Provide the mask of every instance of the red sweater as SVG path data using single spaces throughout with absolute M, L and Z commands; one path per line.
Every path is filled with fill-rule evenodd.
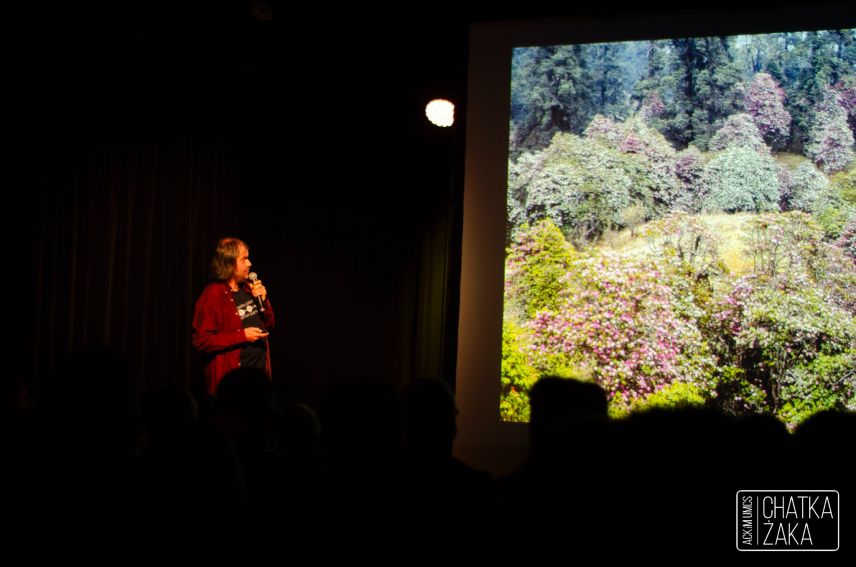
M 244 332 L 243 325 L 232 297 L 231 290 L 227 282 L 215 282 L 209 284 L 203 291 L 196 303 L 193 321 L 193 330 L 192 343 L 195 348 L 206 355 L 205 376 L 206 389 L 211 396 L 215 395 L 218 384 L 226 373 L 240 366 L 241 347 L 247 343 Z M 270 302 L 267 298 L 264 303 L 265 312 L 260 313 L 266 330 L 273 328 L 275 322 L 273 310 Z M 270 359 L 270 348 L 266 352 L 266 368 L 269 379 L 271 374 Z M 251 294 L 249 284 L 244 284 L 244 289 Z

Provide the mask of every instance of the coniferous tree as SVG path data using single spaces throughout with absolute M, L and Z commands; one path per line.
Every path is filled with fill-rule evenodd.
M 588 46 L 589 66 L 592 78 L 592 102 L 598 114 L 615 119 L 624 119 L 628 114 L 629 110 L 625 83 L 629 70 L 623 63 L 628 61 L 629 52 L 627 44 L 621 43 L 605 43 L 596 45 Z
M 798 35 L 794 50 L 794 55 L 800 63 L 791 71 L 793 75 L 791 92 L 787 93 L 793 107 L 788 109 L 793 119 L 791 151 L 810 153 L 809 146 L 815 143 L 812 138 L 816 136 L 817 107 L 823 103 L 825 92 L 835 74 L 834 69 L 833 52 L 829 44 L 827 32 L 806 32 Z
M 556 132 L 582 133 L 593 115 L 592 90 L 592 79 L 580 45 L 567 45 L 530 48 L 528 53 L 520 56 L 512 62 L 518 67 L 512 70 L 512 91 L 514 95 L 515 113 L 512 118 L 511 152 L 513 159 L 526 149 L 541 149 L 548 145 Z
M 680 148 L 692 143 L 704 149 L 712 136 L 721 126 L 726 117 L 742 109 L 743 89 L 740 75 L 731 52 L 731 39 L 727 37 L 672 39 L 677 63 L 673 79 L 676 86 L 674 117 L 666 124 L 666 135 Z
M 773 79 L 781 86 L 785 93 L 784 106 L 791 118 L 789 141 L 786 149 L 792 152 L 801 153 L 806 142 L 811 110 L 814 103 L 813 84 L 813 75 L 809 64 L 810 42 L 807 33 L 783 33 L 776 34 L 778 49 L 767 64 L 766 69 Z
M 637 105 L 642 105 L 644 101 L 655 95 L 670 105 L 674 102 L 674 83 L 673 78 L 670 74 L 676 65 L 674 52 L 669 41 L 665 40 L 645 42 L 644 53 L 643 57 L 646 63 L 646 73 L 635 84 L 633 95 L 633 99 Z
M 854 30 L 832 30 L 826 33 L 826 37 L 830 52 L 829 57 L 830 74 L 829 78 L 831 83 L 835 84 L 840 82 L 853 74 L 856 69 L 856 36 L 854 36 Z
M 776 68 L 783 55 L 784 43 L 780 34 L 762 34 L 756 35 L 743 36 L 740 49 L 735 52 L 735 62 L 747 80 L 761 72 L 771 72 L 771 66 Z

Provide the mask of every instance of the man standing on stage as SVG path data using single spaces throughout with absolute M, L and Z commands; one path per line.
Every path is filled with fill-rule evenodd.
M 267 339 L 270 330 L 274 325 L 274 314 L 264 286 L 259 280 L 250 281 L 250 269 L 249 250 L 244 242 L 236 238 L 223 238 L 219 242 L 211 263 L 211 282 L 203 291 L 196 303 L 193 321 L 193 333 L 192 342 L 195 348 L 206 354 L 205 383 L 208 394 L 215 396 L 218 384 L 226 373 L 239 367 L 254 367 L 265 371 L 270 380 L 270 357 Z

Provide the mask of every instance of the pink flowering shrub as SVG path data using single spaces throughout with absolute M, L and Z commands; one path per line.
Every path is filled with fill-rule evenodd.
M 848 122 L 852 131 L 856 132 L 856 85 L 852 84 L 846 85 L 839 83 L 833 86 L 833 88 L 838 94 L 837 101 L 845 110 L 847 112 Z
M 661 163 L 669 166 L 671 171 L 674 171 L 675 150 L 662 134 L 637 118 L 631 118 L 622 124 L 625 134 L 624 139 L 618 150 L 624 153 L 636 153 L 641 154 L 653 162 Z
M 718 151 L 734 146 L 749 148 L 762 152 L 769 151 L 756 124 L 751 115 L 744 113 L 737 113 L 728 117 L 722 127 L 714 134 L 709 143 L 709 150 Z
M 844 256 L 850 260 L 856 267 L 856 216 L 854 216 L 845 227 L 835 244 L 843 252 Z
M 677 194 L 672 209 L 695 213 L 701 210 L 704 199 L 704 187 L 702 183 L 703 171 L 703 155 L 697 148 L 690 146 L 676 155 L 674 170 L 680 189 Z
M 843 230 L 837 240 L 830 244 L 824 244 L 822 248 L 823 253 L 818 266 L 823 273 L 823 285 L 829 295 L 830 302 L 856 316 L 856 216 L 853 216 Z
M 597 113 L 593 118 L 584 133 L 585 137 L 592 140 L 598 141 L 614 149 L 618 147 L 624 137 L 624 130 L 621 125 L 609 118 Z
M 785 95 L 784 91 L 768 73 L 758 73 L 754 77 L 746 95 L 745 104 L 746 111 L 750 115 L 764 139 L 775 147 L 782 147 L 787 140 L 790 131 L 791 117 L 784 105 Z
M 810 215 L 801 211 L 791 211 L 786 213 L 758 215 L 746 224 L 747 234 L 746 238 L 747 254 L 753 259 L 753 271 L 756 276 L 769 280 L 791 277 L 800 277 L 804 274 L 817 280 L 823 233 L 821 228 Z
M 734 281 L 731 287 L 715 305 L 705 330 L 718 357 L 722 375 L 717 382 L 717 402 L 722 408 L 735 413 L 766 411 L 776 413 L 787 419 L 791 408 L 801 402 L 795 399 L 796 392 L 786 387 L 789 379 L 798 368 L 811 368 L 818 357 L 849 352 L 856 346 L 856 319 L 832 301 L 823 287 L 814 285 L 807 279 L 785 283 L 751 275 Z M 825 377 L 818 375 L 813 378 L 815 384 L 821 384 Z
M 680 212 L 673 212 L 667 216 L 647 224 L 644 234 L 660 257 L 676 271 L 687 276 L 694 281 L 708 281 L 711 277 L 722 273 L 723 265 L 719 257 L 720 238 L 700 217 Z
M 744 311 L 740 329 L 734 338 L 736 354 L 742 360 L 752 362 L 747 371 L 755 375 L 760 382 L 765 383 L 771 410 L 778 411 L 789 401 L 783 394 L 782 383 L 789 371 L 799 366 L 808 365 L 820 355 L 837 355 L 852 350 L 856 344 L 856 318 L 830 303 L 827 295 L 822 288 L 803 285 L 797 288 L 763 286 L 758 288 L 749 301 Z
M 707 384 L 713 361 L 706 354 L 701 335 L 694 322 L 679 316 L 671 289 L 661 281 L 663 275 L 654 263 L 648 260 L 629 260 L 607 254 L 598 257 L 574 262 L 567 278 L 567 285 L 558 311 L 541 311 L 530 324 L 532 339 L 530 359 L 537 368 L 547 358 L 558 355 L 566 358 L 569 363 L 589 370 L 593 379 L 607 391 L 612 403 L 626 408 L 633 400 L 647 396 L 678 380 L 693 381 L 698 384 Z
M 661 116 L 665 111 L 665 105 L 658 92 L 653 92 L 644 99 L 639 111 L 640 116 L 646 121 Z
M 638 118 L 633 118 L 624 123 L 625 136 L 617 150 L 626 156 L 621 163 L 622 169 L 632 182 L 631 200 L 645 205 L 649 218 L 660 216 L 672 208 L 686 208 L 686 193 L 675 172 L 677 153 L 664 136 Z
M 809 141 L 805 148 L 807 156 L 813 160 L 826 174 L 843 170 L 856 156 L 853 149 L 854 143 L 854 136 L 849 126 L 847 112 L 839 101 L 839 95 L 831 89 L 825 89 L 822 96 L 813 113 L 813 120 L 809 133 Z
M 734 350 L 733 337 L 740 333 L 744 325 L 744 314 L 756 287 L 756 277 L 751 274 L 731 281 L 725 291 L 720 293 L 713 303 L 704 330 L 716 352 L 724 357 L 729 356 Z
M 843 263 L 838 250 L 822 241 L 823 232 L 811 216 L 801 211 L 781 214 L 761 215 L 748 224 L 747 253 L 754 259 L 753 273 L 726 284 L 718 293 L 702 328 L 724 371 L 717 387 L 719 403 L 726 409 L 737 411 L 770 411 L 791 422 L 797 413 L 804 418 L 808 407 L 796 398 L 802 390 L 787 386 L 798 376 L 800 380 L 821 384 L 827 378 L 814 372 L 824 366 L 815 362 L 825 356 L 835 357 L 856 350 L 856 319 L 852 305 L 856 287 L 856 272 Z
M 780 198 L 779 187 L 779 169 L 777 163 L 770 156 L 747 147 L 737 146 L 730 146 L 718 154 L 705 165 L 702 182 L 704 198 L 702 205 L 703 210 L 728 212 L 751 211 L 760 212 L 778 210 Z
M 787 209 L 809 211 L 814 211 L 828 199 L 824 198 L 829 194 L 829 182 L 826 176 L 818 170 L 809 162 L 804 162 L 797 167 L 790 176 L 789 185 L 786 192 L 787 196 L 783 193 L 782 197 Z
M 631 133 L 623 139 L 619 147 L 620 152 L 630 154 L 643 154 L 646 148 L 642 140 L 634 134 Z
M 702 166 L 702 153 L 696 148 L 691 146 L 677 154 L 675 165 L 675 175 L 688 187 L 692 187 L 698 182 L 701 176 Z
M 605 145 L 571 134 L 557 133 L 547 148 L 524 170 L 515 166 L 509 173 L 509 190 L 515 203 L 509 212 L 509 220 L 518 227 L 525 223 L 533 224 L 547 218 L 577 242 L 590 242 L 605 231 L 620 224 L 620 212 L 631 204 L 629 192 L 634 183 L 622 170 L 622 155 Z
M 788 210 L 787 206 L 794 188 L 793 187 L 793 174 L 790 168 L 785 164 L 777 163 L 778 173 L 778 179 L 780 198 L 780 210 Z

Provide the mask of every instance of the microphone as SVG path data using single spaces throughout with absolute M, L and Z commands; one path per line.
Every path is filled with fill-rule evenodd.
M 248 276 L 248 278 L 254 286 L 257 281 L 258 281 L 258 277 L 256 273 L 254 272 L 250 272 Z M 263 301 L 261 297 L 257 297 L 259 305 L 260 311 L 260 312 L 264 312 L 265 310 L 263 303 Z

